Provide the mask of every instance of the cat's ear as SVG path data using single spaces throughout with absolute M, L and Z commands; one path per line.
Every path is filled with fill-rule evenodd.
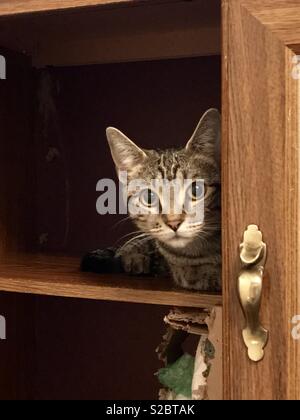
M 215 159 L 218 163 L 220 154 L 221 125 L 221 117 L 220 112 L 216 109 L 210 109 L 203 115 L 194 133 L 191 138 L 188 142 L 186 146 L 186 150 L 192 153 L 198 153 Z
M 129 176 L 133 171 L 137 171 L 138 167 L 143 164 L 147 156 L 145 152 L 141 149 L 132 141 L 126 136 L 122 132 L 115 128 L 109 127 L 106 131 L 107 139 L 110 147 L 111 153 L 119 175 L 120 175 L 120 172 L 127 172 Z

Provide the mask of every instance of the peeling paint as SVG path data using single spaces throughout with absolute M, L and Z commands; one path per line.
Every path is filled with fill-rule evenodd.
M 211 356 L 209 374 L 207 380 L 208 398 L 211 400 L 223 400 L 223 360 L 222 353 L 223 355 L 222 340 L 222 307 L 215 307 L 206 321 L 209 331 L 208 337 L 209 341 L 213 347 L 213 353 L 209 351 L 209 355 Z
M 195 357 L 195 365 L 192 386 L 192 400 L 218 400 L 222 399 L 222 330 L 221 326 L 222 312 L 221 308 L 191 310 L 187 309 L 176 308 L 171 310 L 169 314 L 165 316 L 164 321 L 168 326 L 166 334 L 163 336 L 163 340 L 157 350 L 159 358 L 166 364 L 174 361 L 183 354 L 182 346 L 188 335 L 192 334 L 200 337 Z M 170 390 L 164 389 L 160 389 L 159 398 L 163 400 L 178 399 L 185 399 Z
M 207 340 L 207 336 L 201 336 L 198 346 L 195 359 L 195 367 L 193 380 L 192 385 L 192 400 L 208 400 L 207 383 L 207 375 L 205 375 L 208 369 L 207 359 L 205 351 L 206 344 Z

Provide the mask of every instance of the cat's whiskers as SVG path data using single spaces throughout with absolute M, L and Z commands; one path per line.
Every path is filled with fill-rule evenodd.
M 208 232 L 213 232 L 220 229 L 220 226 L 216 225 L 214 226 L 204 226 L 203 231 L 203 232 L 207 231 Z
M 141 230 L 136 230 L 138 231 L 131 232 L 127 234 L 124 235 L 118 239 L 115 243 L 115 245 L 116 245 L 124 239 L 130 236 L 142 233 L 139 231 Z M 134 239 L 133 237 L 132 239 Z
M 123 223 L 125 223 L 127 221 L 132 219 L 132 217 L 130 216 L 127 217 L 117 222 L 113 225 L 112 224 L 112 229 L 116 228 L 117 227 Z
M 120 248 L 119 252 L 121 252 L 126 245 L 126 247 L 130 244 L 134 241 L 135 241 L 135 245 L 142 242 L 146 240 L 150 240 L 151 238 L 151 237 L 148 233 L 145 233 L 138 235 L 134 237 L 129 240 L 123 245 Z
M 163 230 L 163 228 L 158 228 L 156 229 L 150 229 L 149 232 L 152 233 L 157 233 Z
M 164 233 L 164 230 L 162 229 L 160 229 L 156 231 L 151 231 L 151 234 L 157 237 L 158 236 L 160 236 L 160 234 Z
M 196 230 L 194 231 L 199 231 L 201 229 L 202 225 L 195 225 L 191 226 L 187 226 L 186 229 L 187 230 L 192 231 Z

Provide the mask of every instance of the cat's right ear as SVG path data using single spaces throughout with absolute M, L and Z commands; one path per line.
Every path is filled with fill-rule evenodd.
M 200 154 L 204 156 L 211 157 L 219 164 L 220 156 L 220 149 L 221 127 L 221 116 L 220 112 L 216 109 L 209 109 L 202 117 L 194 133 L 189 141 L 186 146 L 186 150 L 193 154 Z
M 133 171 L 137 172 L 139 168 L 144 162 L 147 157 L 146 153 L 141 149 L 118 129 L 112 127 L 108 127 L 106 131 L 107 139 L 110 147 L 111 153 L 120 179 L 120 172 L 127 172 L 129 178 Z

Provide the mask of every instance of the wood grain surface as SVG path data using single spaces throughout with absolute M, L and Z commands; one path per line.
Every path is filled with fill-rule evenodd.
M 14 50 L 24 52 L 31 57 L 35 66 L 40 67 L 49 65 L 54 66 L 84 65 L 98 63 L 124 62 L 170 58 L 189 57 L 220 54 L 221 47 L 220 20 L 220 4 L 218 0 L 198 0 L 191 2 L 161 2 L 151 1 L 141 2 L 141 7 L 107 8 L 100 7 L 68 10 L 61 13 L 33 14 L 22 16 L 10 16 L 0 19 L 1 45 Z
M 297 0 L 252 0 L 242 0 L 242 6 L 267 29 L 275 35 L 277 39 L 281 40 L 286 46 L 297 49 L 297 45 L 299 45 L 300 34 L 299 17 L 299 1 Z
M 0 4 L 0 15 L 13 15 L 26 13 L 41 12 L 68 9 L 96 6 L 121 5 L 131 5 L 144 2 L 146 0 L 6 0 L 2 0 Z
M 25 255 L 11 258 L 6 257 L 0 268 L 0 290 L 5 291 L 56 296 L 115 301 L 155 304 L 173 306 L 171 305 L 190 307 L 209 307 L 221 304 L 222 300 L 220 295 L 198 293 L 174 288 L 169 279 L 161 278 L 141 278 L 124 275 L 99 275 L 83 273 L 79 271 L 80 260 L 76 258 L 48 256 Z
M 298 81 L 292 78 L 292 65 L 293 52 L 285 45 L 290 43 L 292 32 L 288 27 L 300 26 L 300 3 L 288 1 L 250 1 L 224 0 L 223 5 L 223 119 L 223 245 L 224 365 L 224 387 L 226 399 L 300 399 L 300 365 L 299 342 L 294 341 L 291 336 L 292 327 L 291 322 L 293 316 L 300 313 L 299 242 L 299 117 Z M 239 246 L 244 231 L 248 224 L 258 224 L 263 234 L 268 250 L 262 307 L 262 323 L 271 333 L 263 362 L 253 363 L 248 358 L 241 334 L 244 323 L 236 292 L 237 277 L 239 270 Z M 293 26 L 290 19 L 289 5 L 293 8 Z M 298 34 L 294 40 L 300 43 Z M 284 43 L 278 33 L 283 34 Z

